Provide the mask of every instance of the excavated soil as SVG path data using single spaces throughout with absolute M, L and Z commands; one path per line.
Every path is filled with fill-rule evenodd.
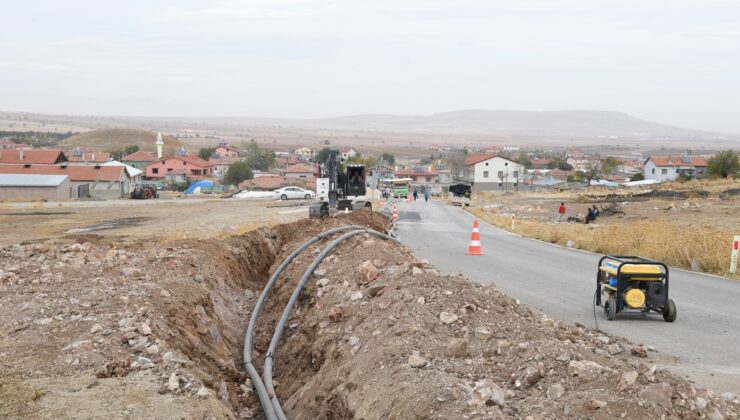
M 456 277 L 442 276 L 400 245 L 362 234 L 345 242 L 320 265 L 289 320 L 274 366 L 276 389 L 289 418 L 616 418 L 738 418 L 738 397 L 699 389 L 657 367 L 645 348 L 630 349 L 595 330 L 551 320 L 492 289 Z M 0 417 L 69 418 L 262 418 L 261 408 L 243 368 L 242 344 L 249 314 L 272 270 L 298 245 L 325 229 L 346 224 L 361 224 L 380 231 L 388 228 L 388 218 L 364 210 L 323 221 L 307 220 L 261 229 L 223 240 L 191 240 L 168 243 L 40 243 L 0 248 Z M 330 239 L 325 239 L 303 253 L 282 276 L 263 311 L 255 339 L 257 368 L 268 345 L 276 321 L 303 271 Z

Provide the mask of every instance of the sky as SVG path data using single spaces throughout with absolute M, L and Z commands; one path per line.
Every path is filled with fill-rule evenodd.
M 293 118 L 314 118 L 362 114 L 427 114 L 464 109 L 517 110 L 612 110 L 676 126 L 740 134 L 740 0 L 362 0 L 258 0 L 172 1 L 0 0 L 0 110 L 84 115 L 182 116 L 186 117 L 233 116 Z

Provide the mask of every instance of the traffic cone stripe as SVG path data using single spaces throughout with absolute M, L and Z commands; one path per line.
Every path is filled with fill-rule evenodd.
M 467 252 L 468 255 L 481 256 L 483 255 L 481 248 L 478 220 L 474 221 L 473 229 L 471 234 L 471 238 L 468 251 Z

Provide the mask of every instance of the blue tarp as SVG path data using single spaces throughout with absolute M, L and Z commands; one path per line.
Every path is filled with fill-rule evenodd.
M 192 184 L 190 186 L 184 193 L 187 194 L 193 194 L 197 188 L 210 188 L 214 186 L 213 182 L 208 180 L 202 180 L 204 181 L 199 181 Z

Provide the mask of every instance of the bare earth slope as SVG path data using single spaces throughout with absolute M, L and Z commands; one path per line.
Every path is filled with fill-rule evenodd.
M 290 418 L 555 418 L 572 417 L 615 418 L 738 418 L 739 403 L 735 395 L 720 396 L 696 388 L 653 365 L 650 358 L 636 358 L 616 340 L 584 327 L 548 319 L 494 290 L 458 277 L 441 276 L 425 262 L 415 261 L 408 248 L 360 235 L 344 244 L 318 268 L 316 280 L 305 290 L 289 322 L 275 365 L 277 391 Z M 258 230 L 224 240 L 181 241 L 164 246 L 148 242 L 122 247 L 49 242 L 0 249 L 0 417 L 77 418 L 147 417 L 168 418 L 250 418 L 261 413 L 242 366 L 241 345 L 249 313 L 270 272 L 300 243 L 329 227 L 352 223 L 383 230 L 388 219 L 366 211 L 319 222 L 308 220 Z M 258 358 L 265 352 L 274 323 L 302 271 L 326 243 L 312 247 L 293 264 L 271 296 L 255 340 Z
M 70 146 L 95 147 L 105 150 L 114 150 L 121 149 L 127 146 L 136 145 L 142 150 L 146 150 L 151 151 L 155 150 L 155 144 L 157 136 L 156 132 L 142 130 L 113 128 L 108 129 L 99 129 L 82 133 L 65 139 L 61 144 Z M 165 149 L 179 147 L 184 144 L 175 138 L 170 136 L 163 135 L 163 139 L 165 143 Z

